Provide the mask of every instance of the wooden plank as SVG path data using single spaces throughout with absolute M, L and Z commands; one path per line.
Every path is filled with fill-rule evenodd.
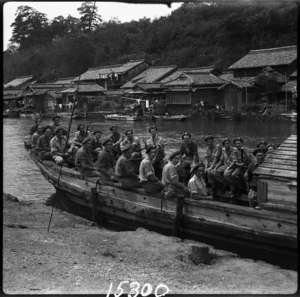
M 284 144 L 284 143 L 280 145 L 280 148 L 290 147 L 293 148 L 297 148 L 297 143 L 289 144 Z
M 287 160 L 297 161 L 297 156 L 280 155 L 274 155 L 272 152 L 268 157 L 268 159 L 272 159 Z
M 291 160 L 276 159 L 276 161 L 275 164 L 282 165 L 286 165 L 297 166 L 297 161 Z M 267 158 L 263 161 L 262 165 L 267 164 L 274 164 L 274 161 L 275 159 L 271 159 Z
M 285 151 L 278 149 L 274 151 L 273 150 L 272 155 L 276 156 L 279 155 L 291 156 L 295 156 L 297 155 L 297 151 Z
M 258 205 L 267 201 L 267 182 L 259 180 L 258 181 Z
M 263 163 L 258 167 L 261 168 L 269 168 L 285 170 L 297 171 L 297 166 L 295 165 L 287 165 L 272 163 Z
M 291 178 L 297 178 L 297 172 L 295 171 L 291 171 L 276 169 L 272 169 L 262 168 L 258 167 L 255 171 L 256 174 L 262 175 L 266 175 L 282 177 Z
M 297 212 L 297 207 L 290 206 L 288 209 L 286 206 L 272 203 L 263 203 L 259 205 L 266 210 L 270 210 L 284 212 L 294 214 L 298 213 Z
M 285 182 L 286 181 L 281 181 L 270 180 L 266 181 L 268 184 L 267 202 L 268 201 L 281 201 L 285 203 L 289 203 L 295 205 L 297 204 L 297 191 L 296 187 L 289 187 L 289 181 Z
M 287 147 L 283 146 L 273 152 L 277 151 L 276 152 L 278 151 L 283 152 L 287 151 L 288 152 L 292 151 L 293 152 L 297 152 L 297 146 L 294 147 L 288 146 Z

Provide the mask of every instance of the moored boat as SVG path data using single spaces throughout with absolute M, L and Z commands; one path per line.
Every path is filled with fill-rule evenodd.
M 105 119 L 107 120 L 120 121 L 136 121 L 141 120 L 136 116 L 123 115 L 117 114 L 107 114 L 109 115 L 105 115 Z
M 294 180 L 294 173 L 284 180 L 278 176 L 281 172 L 269 165 L 264 165 L 265 169 L 261 172 L 257 171 L 257 174 L 262 176 L 259 186 L 258 195 L 258 204 L 261 209 L 259 210 L 245 206 L 231 204 L 212 200 L 195 200 L 188 198 L 184 199 L 183 212 L 183 218 L 181 224 L 181 237 L 207 242 L 221 248 L 267 261 L 279 263 L 281 265 L 295 268 L 297 261 L 297 223 L 296 200 Z M 118 183 L 113 183 L 93 178 L 81 178 L 78 171 L 65 167 L 61 168 L 51 161 L 42 161 L 30 150 L 30 156 L 45 178 L 49 182 L 61 193 L 60 198 L 62 202 L 70 207 L 79 207 L 84 213 L 94 217 L 99 222 L 105 221 L 131 229 L 142 227 L 170 235 L 173 229 L 177 205 L 176 200 L 152 196 L 147 194 L 141 189 L 126 190 Z M 280 198 L 280 194 L 273 198 L 276 191 L 276 176 L 281 180 L 281 186 L 286 185 L 284 197 Z M 288 198 L 286 199 L 288 188 L 293 188 Z M 271 155 L 266 163 L 272 164 Z M 264 184 L 270 180 L 269 185 Z M 286 153 L 287 156 L 294 155 Z
M 167 115 L 163 116 L 154 116 L 155 119 L 160 119 L 166 121 L 182 121 L 187 119 L 187 116 L 183 115 L 177 115 L 169 116 L 171 115 Z

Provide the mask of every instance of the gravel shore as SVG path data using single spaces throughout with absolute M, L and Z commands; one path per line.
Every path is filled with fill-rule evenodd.
M 4 193 L 3 202 L 3 291 L 8 294 L 107 294 L 111 284 L 111 294 L 116 293 L 120 282 L 127 281 L 122 287 L 127 295 L 134 285 L 130 284 L 135 281 L 140 284 L 139 291 L 147 283 L 151 285 L 153 289 L 152 294 L 159 284 L 163 284 L 169 288 L 169 294 L 292 294 L 297 291 L 297 271 L 286 270 L 264 262 L 241 258 L 235 254 L 215 249 L 210 246 L 210 252 L 213 257 L 209 263 L 196 265 L 190 260 L 191 246 L 200 244 L 189 240 L 183 240 L 158 234 L 144 229 L 127 232 L 110 231 L 93 225 L 90 221 L 58 209 L 54 209 L 53 217 L 50 232 L 47 231 L 51 210 L 44 202 L 28 201 L 21 201 L 10 195 Z M 162 287 L 156 294 L 167 292 Z

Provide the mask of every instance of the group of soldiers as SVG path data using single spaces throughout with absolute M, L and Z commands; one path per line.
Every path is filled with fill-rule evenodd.
M 36 118 L 35 123 L 30 129 L 32 147 L 41 160 L 52 160 L 59 165 L 65 165 L 77 169 L 82 177 L 98 177 L 104 180 L 121 183 L 125 189 L 143 188 L 146 193 L 167 197 L 190 197 L 194 199 L 212 199 L 218 188 L 223 191 L 230 187 L 232 202 L 239 197 L 241 190 L 246 189 L 249 194 L 249 200 L 250 206 L 255 206 L 255 198 L 257 194 L 257 182 L 252 174 L 254 170 L 275 147 L 263 141 L 259 142 L 251 157 L 245 149 L 243 140 L 238 137 L 232 141 L 228 138 L 224 139 L 221 145 L 217 143 L 212 135 L 205 138 L 207 148 L 204 158 L 199 157 L 197 144 L 192 140 L 192 135 L 186 132 L 182 136 L 182 142 L 180 148 L 169 155 L 168 162 L 165 161 L 165 140 L 158 135 L 158 130 L 156 126 L 151 126 L 148 131 L 151 136 L 147 139 L 143 138 L 144 148 L 138 138 L 134 136 L 132 129 L 128 129 L 122 136 L 115 124 L 110 129 L 111 134 L 102 140 L 102 131 L 98 130 L 92 133 L 82 124 L 78 124 L 73 140 L 67 139 L 67 132 L 60 123 L 59 115 L 53 117 L 53 124 L 44 127 L 41 123 L 41 118 Z M 140 161 L 138 173 L 133 166 L 133 160 Z M 146 155 L 143 159 L 142 151 L 146 150 Z

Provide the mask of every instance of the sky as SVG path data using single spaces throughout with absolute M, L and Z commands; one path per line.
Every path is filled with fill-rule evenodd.
M 171 14 L 171 12 L 181 6 L 182 3 L 172 3 L 170 9 L 167 5 L 159 4 L 130 4 L 119 2 L 98 2 L 95 3 L 98 9 L 98 13 L 102 18 L 103 21 L 108 21 L 113 18 L 117 18 L 122 22 L 128 22 L 132 20 L 138 20 L 145 17 L 152 19 Z M 69 14 L 74 17 L 79 17 L 79 14 L 77 10 L 83 2 L 72 2 L 56 1 L 54 2 L 6 2 L 3 7 L 3 50 L 6 50 L 7 46 L 12 35 L 12 29 L 10 26 L 14 21 L 16 16 L 15 15 L 18 7 L 22 5 L 26 5 L 34 8 L 38 11 L 46 14 L 48 19 L 51 20 L 60 15 L 67 17 Z

